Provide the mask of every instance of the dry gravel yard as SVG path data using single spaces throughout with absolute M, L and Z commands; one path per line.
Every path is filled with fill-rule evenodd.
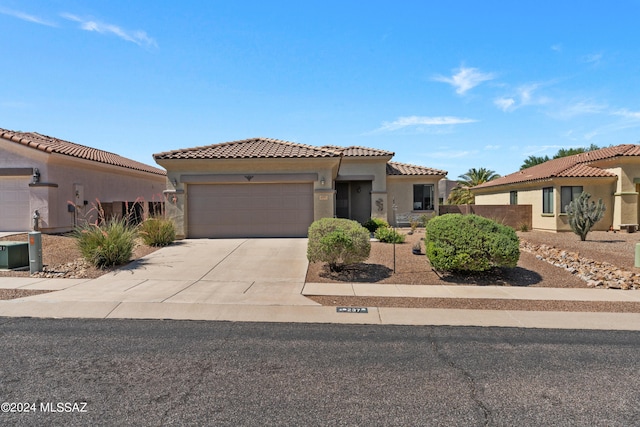
M 341 274 L 331 274 L 322 264 L 310 264 L 306 278 L 307 282 L 369 282 L 383 284 L 450 285 L 560 287 L 587 287 L 587 282 L 566 270 L 537 259 L 535 255 L 522 251 L 519 263 L 515 269 L 497 269 L 481 276 L 439 275 L 432 271 L 425 255 L 414 255 L 410 252 L 414 243 L 424 236 L 423 231 L 419 229 L 416 234 L 407 236 L 407 243 L 396 245 L 396 274 L 393 273 L 393 245 L 373 241 L 370 259 Z M 416 307 L 526 310 L 640 312 L 640 303 L 603 303 L 506 300 L 411 298 L 367 298 L 319 296 L 310 298 L 324 305 Z M 534 231 L 518 233 L 521 239 L 536 245 L 543 244 L 573 252 L 578 252 L 582 258 L 608 262 L 629 272 L 640 273 L 640 269 L 634 267 L 635 246 L 640 240 L 640 233 L 591 232 L 586 242 L 581 242 L 574 233 L 550 233 Z M 95 278 L 109 271 L 96 269 L 87 265 L 82 261 L 73 238 L 66 236 L 43 235 L 43 259 L 49 275 L 61 277 L 78 277 Z M 26 291 L 0 290 L 0 300 L 30 295 Z M 0 277 L 29 277 L 29 271 L 0 271 Z M 133 259 L 139 258 L 157 249 L 138 244 Z M 6 237 L 1 240 L 27 241 L 27 234 Z
M 76 246 L 75 239 L 67 235 L 50 235 L 42 234 L 44 271 L 31 276 L 29 270 L 23 271 L 12 271 L 0 270 L 0 277 L 50 277 L 73 278 L 96 278 L 117 268 L 98 269 L 85 262 Z M 47 291 L 35 291 L 8 289 L 0 289 L 0 300 L 17 298 L 42 293 Z M 147 246 L 139 242 L 135 247 L 132 261 L 155 251 L 157 248 Z M 28 241 L 28 234 L 18 234 L 0 238 L 0 241 Z
M 424 253 L 424 245 L 422 245 L 423 255 L 412 255 L 411 250 L 414 242 L 424 237 L 423 231 L 419 229 L 417 234 L 407 236 L 407 243 L 396 245 L 396 274 L 393 273 L 393 245 L 376 242 L 372 242 L 371 255 L 367 261 L 339 274 L 329 272 L 326 266 L 316 263 L 310 265 L 307 275 L 307 282 L 368 282 L 382 284 L 509 286 L 586 288 L 587 282 L 566 270 L 539 259 L 533 254 L 522 251 L 517 267 L 513 269 L 496 269 L 490 273 L 477 276 L 448 275 L 443 277 L 432 270 Z M 321 296 L 314 296 L 310 298 L 324 305 L 357 306 L 376 306 L 521 310 L 640 312 L 640 303 L 568 302 L 544 301 L 420 298 L 372 298 Z M 584 243 L 574 233 L 517 232 L 521 240 L 536 245 L 544 245 L 579 253 L 580 258 L 607 262 L 626 271 L 640 274 L 640 270 L 634 267 L 636 243 L 640 242 L 640 233 L 610 232 L 591 232 Z

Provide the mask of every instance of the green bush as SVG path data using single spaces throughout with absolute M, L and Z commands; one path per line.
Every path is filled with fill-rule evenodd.
M 333 272 L 342 270 L 347 265 L 365 261 L 370 255 L 370 241 L 369 232 L 356 221 L 336 218 L 323 218 L 311 224 L 308 233 L 308 240 L 307 257 L 310 262 L 325 262 Z
M 176 233 L 174 224 L 172 220 L 161 218 L 151 217 L 142 222 L 139 226 L 139 234 L 146 245 L 153 246 L 166 246 L 172 243 L 176 237 Z
M 389 227 L 389 224 L 384 219 L 372 217 L 362 225 L 372 233 L 374 233 L 378 228 L 383 227 Z
M 511 228 L 482 217 L 474 215 L 446 214 L 430 220 L 425 231 L 426 235 L 425 240 L 426 254 L 434 269 L 453 272 L 458 271 L 480 272 L 488 270 L 494 267 L 515 267 L 519 258 L 519 240 L 515 231 Z
M 405 239 L 405 235 L 399 233 L 392 228 L 388 227 L 381 227 L 376 230 L 375 234 L 375 238 L 382 242 L 387 243 L 404 243 Z
M 103 222 L 99 225 L 95 224 L 87 224 L 77 227 L 74 234 L 77 240 L 78 247 L 83 257 L 90 263 L 99 268 L 123 264 L 128 262 L 132 255 L 137 233 L 135 228 L 127 224 L 126 219 L 117 219 L 113 218 Z

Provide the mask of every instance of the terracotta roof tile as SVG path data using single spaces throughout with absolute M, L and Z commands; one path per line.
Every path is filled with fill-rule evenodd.
M 166 171 L 120 156 L 116 154 L 93 148 L 55 138 L 33 132 L 20 132 L 12 131 L 0 128 L 0 138 L 48 153 L 55 153 L 92 161 L 136 170 L 164 176 Z
M 420 166 L 396 162 L 388 162 L 386 166 L 386 171 L 387 175 L 417 175 L 440 176 L 444 176 L 448 175 L 446 171 Z
M 327 149 L 342 152 L 343 156 L 348 157 L 373 157 L 388 156 L 393 157 L 395 153 L 389 151 L 357 146 L 342 147 L 333 145 L 327 145 L 320 148 Z
M 333 150 L 274 139 L 266 138 L 253 138 L 249 139 L 229 142 L 197 147 L 182 149 L 154 154 L 155 160 L 166 159 L 238 159 L 261 158 L 319 158 L 338 157 L 339 153 Z
M 472 188 L 481 189 L 505 185 L 549 179 L 555 177 L 615 177 L 616 175 L 596 166 L 591 165 L 599 161 L 619 157 L 640 156 L 640 145 L 624 144 L 623 145 L 613 146 L 565 157 L 550 160 L 546 162 L 502 177 L 482 184 Z

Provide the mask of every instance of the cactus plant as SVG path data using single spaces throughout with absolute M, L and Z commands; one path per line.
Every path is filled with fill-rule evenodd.
M 570 204 L 565 208 L 569 218 L 569 223 L 573 232 L 580 236 L 581 241 L 585 241 L 586 237 L 592 226 L 602 218 L 606 208 L 601 198 L 596 202 L 589 202 L 591 195 L 583 191 L 578 198 L 570 202 Z

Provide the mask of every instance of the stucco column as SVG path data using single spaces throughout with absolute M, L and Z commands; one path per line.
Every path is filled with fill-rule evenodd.
M 622 192 L 614 194 L 614 205 L 613 228 L 620 228 L 620 224 L 638 224 L 638 192 Z

